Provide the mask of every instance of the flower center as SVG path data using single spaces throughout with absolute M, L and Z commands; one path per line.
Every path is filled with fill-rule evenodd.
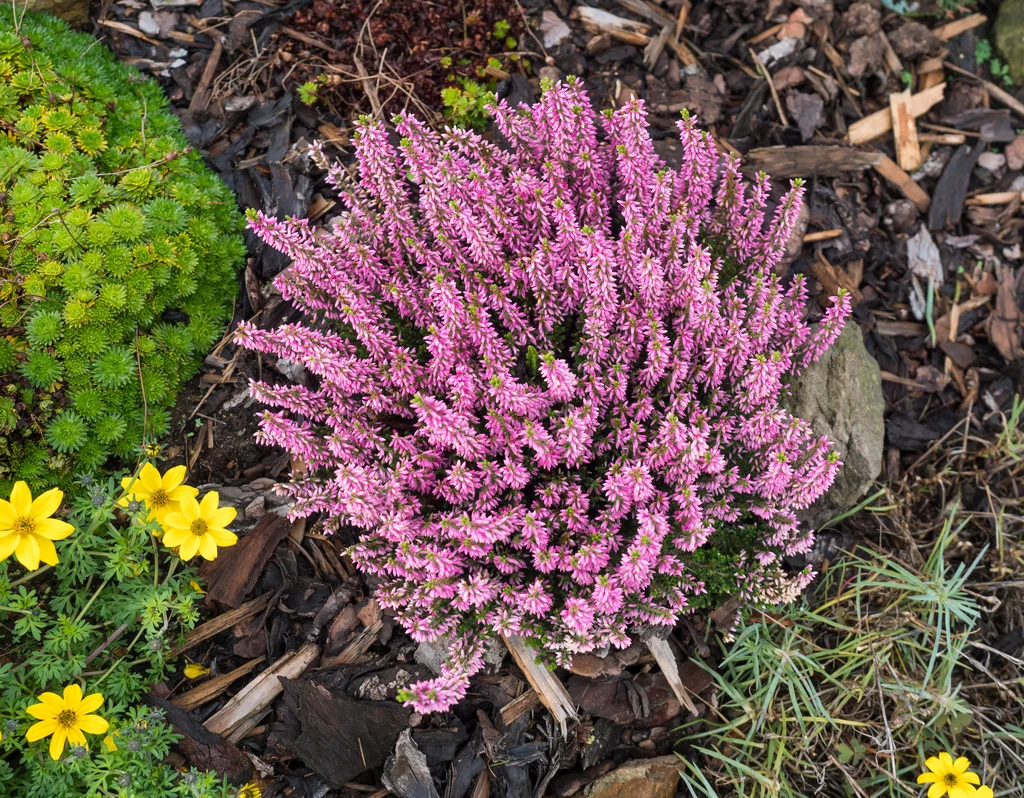
M 20 536 L 31 535 L 35 530 L 35 522 L 32 518 L 26 517 L 16 517 L 14 521 L 13 528 L 14 533 Z
M 149 496 L 148 503 L 151 509 L 158 509 L 168 504 L 170 500 L 166 491 L 162 489 L 158 489 Z
M 959 780 L 956 774 L 952 773 L 946 773 L 943 778 L 944 783 L 948 786 L 956 786 Z
M 190 530 L 193 535 L 200 536 L 205 535 L 208 530 L 207 522 L 202 519 L 198 519 L 191 522 Z
M 75 723 L 77 719 L 77 715 L 74 711 L 68 710 L 63 710 L 56 718 L 57 722 L 61 727 L 68 728 L 72 727 Z

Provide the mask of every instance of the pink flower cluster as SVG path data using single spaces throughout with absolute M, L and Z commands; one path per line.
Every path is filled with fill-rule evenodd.
M 333 165 L 329 172 L 348 209 L 329 233 L 253 214 L 252 229 L 295 261 L 279 280 L 280 291 L 308 314 L 308 322 L 266 331 L 242 324 L 238 343 L 300 363 L 315 377 L 315 387 L 252 384 L 252 395 L 275 410 L 263 413 L 261 440 L 282 446 L 307 466 L 291 486 L 297 516 L 323 513 L 329 528 L 355 527 L 359 537 L 350 556 L 379 582 L 378 598 L 419 642 L 448 638 L 450 658 L 438 678 L 412 686 L 408 702 L 419 711 L 445 710 L 463 695 L 488 643 L 500 634 L 524 636 L 561 664 L 578 652 L 628 644 L 638 626 L 673 625 L 704 586 L 688 569 L 688 554 L 715 541 L 716 530 L 756 526 L 758 544 L 735 558 L 736 590 L 752 602 L 772 602 L 798 595 L 811 574 L 786 575 L 780 558 L 807 550 L 813 539 L 794 516 L 826 490 L 840 465 L 828 442 L 778 404 L 790 377 L 819 356 L 838 335 L 849 311 L 848 298 L 838 296 L 816 329 L 805 323 L 806 287 L 799 279 L 784 291 L 773 271 L 797 217 L 803 189 L 794 184 L 772 219 L 764 218 L 770 185 L 764 176 L 744 187 L 736 160 L 721 160 L 713 140 L 685 116 L 679 125 L 684 165 L 667 169 L 655 154 L 639 100 L 599 118 L 577 80 L 547 89 L 533 108 L 492 108 L 507 151 L 468 131 L 433 132 L 412 116 L 395 118 L 401 144 L 395 148 L 384 125 L 362 124 L 356 142 L 358 179 Z

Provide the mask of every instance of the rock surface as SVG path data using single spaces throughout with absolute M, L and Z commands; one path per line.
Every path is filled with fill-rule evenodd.
M 1024 0 L 1003 0 L 1000 6 L 998 15 L 995 25 L 994 34 L 995 42 L 1000 54 L 1009 67 L 1012 79 L 1017 83 L 1024 83 Z
M 19 3 L 18 8 L 19 13 L 25 9 L 31 11 L 51 14 L 64 20 L 73 26 L 78 27 L 85 25 L 89 18 L 89 0 L 27 0 L 27 2 Z
M 678 768 L 681 761 L 675 756 L 663 756 L 650 759 L 628 761 L 615 770 L 601 777 L 576 794 L 576 798 L 672 798 L 680 779 Z
M 809 422 L 815 434 L 828 436 L 836 447 L 843 465 L 829 491 L 801 515 L 801 520 L 813 527 L 817 527 L 834 516 L 854 506 L 867 490 L 881 471 L 884 435 L 884 401 L 878 364 L 865 348 L 859 326 L 851 318 L 833 347 L 794 381 L 791 394 L 782 402 L 789 411 Z

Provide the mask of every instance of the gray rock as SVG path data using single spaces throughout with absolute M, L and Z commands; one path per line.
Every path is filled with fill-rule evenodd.
M 996 45 L 1001 55 L 1009 67 L 1012 79 L 1017 83 L 1024 83 L 1024 0 L 1003 0 L 999 8 L 999 13 L 995 24 L 994 35 Z
M 869 488 L 881 471 L 883 450 L 885 404 L 882 392 L 879 366 L 865 348 L 859 326 L 850 318 L 834 345 L 794 381 L 790 396 L 783 401 L 784 406 L 795 415 L 808 421 L 816 435 L 826 435 L 834 443 L 843 465 L 829 491 L 800 515 L 803 522 L 815 528 L 838 514 L 853 507 Z

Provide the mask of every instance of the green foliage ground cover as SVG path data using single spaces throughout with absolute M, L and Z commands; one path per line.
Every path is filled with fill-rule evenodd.
M 64 484 L 75 470 L 89 472 L 113 456 L 130 458 L 144 441 L 166 434 L 175 393 L 195 371 L 208 348 L 221 335 L 231 313 L 236 273 L 246 253 L 234 196 L 189 147 L 160 87 L 120 62 L 93 37 L 72 31 L 61 21 L 40 15 L 16 15 L 7 7 L 0 18 L 0 491 L 5 495 L 19 478 L 36 487 Z

